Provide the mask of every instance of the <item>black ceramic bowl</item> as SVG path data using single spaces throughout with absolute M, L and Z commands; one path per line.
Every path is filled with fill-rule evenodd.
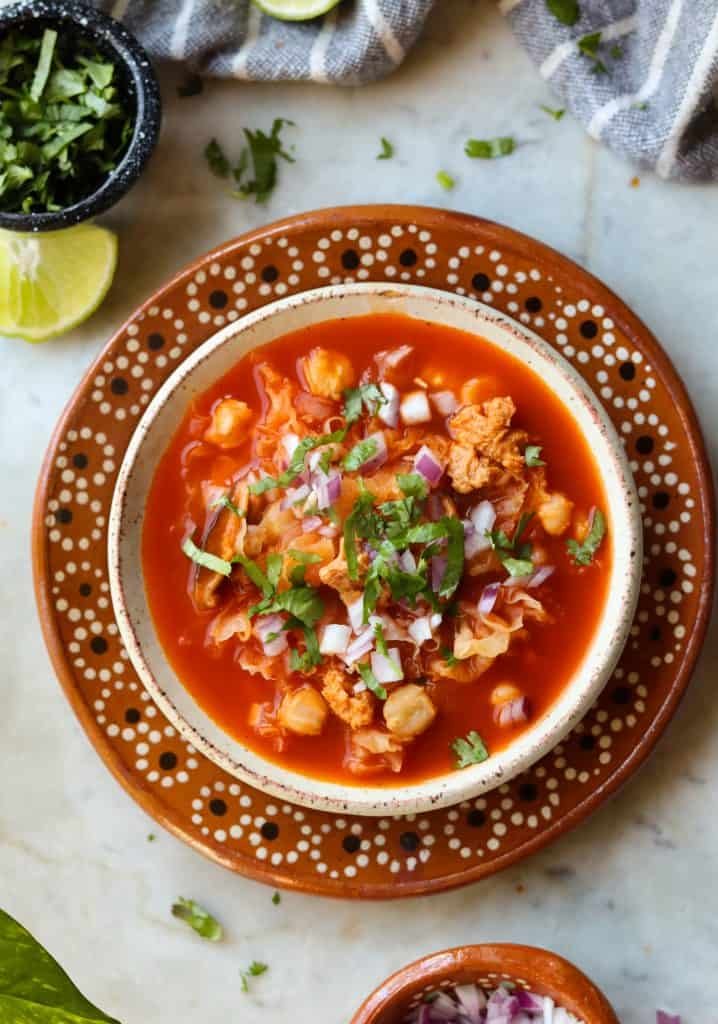
M 0 227 L 23 232 L 53 230 L 69 227 L 97 215 L 116 203 L 137 180 L 156 144 L 161 122 L 161 103 L 158 83 L 147 54 L 123 25 L 89 5 L 75 0 L 22 0 L 5 7 L 0 6 L 0 38 L 12 29 L 33 26 L 48 27 L 84 35 L 116 66 L 119 77 L 119 84 L 133 118 L 133 132 L 123 159 L 95 191 L 74 204 L 55 212 L 11 213 L 0 211 Z

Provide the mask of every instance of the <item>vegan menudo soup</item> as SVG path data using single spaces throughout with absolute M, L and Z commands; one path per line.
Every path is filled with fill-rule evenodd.
M 580 664 L 600 618 L 607 591 L 611 552 L 605 497 L 592 454 L 571 415 L 535 374 L 513 357 L 469 334 L 399 316 L 376 315 L 318 323 L 252 351 L 192 405 L 158 466 L 147 505 L 143 539 L 143 564 L 149 603 L 163 648 L 178 676 L 200 705 L 229 733 L 263 756 L 299 772 L 344 783 L 415 781 L 480 762 L 511 743 L 554 703 Z

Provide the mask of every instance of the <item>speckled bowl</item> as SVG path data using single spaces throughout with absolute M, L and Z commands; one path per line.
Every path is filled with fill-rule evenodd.
M 401 1024 L 407 1014 L 429 992 L 462 984 L 475 983 L 488 990 L 507 982 L 551 999 L 577 1017 L 585 1024 L 618 1024 L 618 1020 L 608 1000 L 589 978 L 571 963 L 551 952 L 533 947 L 505 944 L 483 944 L 464 946 L 433 954 L 409 964 L 385 980 L 367 999 L 352 1019 L 351 1024 Z
M 98 215 L 119 201 L 139 177 L 157 142 L 161 121 L 161 105 L 159 85 L 148 56 L 132 34 L 121 24 L 90 5 L 72 0 L 21 0 L 4 7 L 0 5 L 0 38 L 11 29 L 38 25 L 68 30 L 88 36 L 119 70 L 124 97 L 129 101 L 134 118 L 134 128 L 126 153 L 118 165 L 95 191 L 71 206 L 55 212 L 10 213 L 0 211 L 0 228 L 25 232 L 51 231 L 69 227 Z
M 142 417 L 128 447 L 117 480 L 109 519 L 108 566 L 114 608 L 122 638 L 139 678 L 170 721 L 191 744 L 231 774 L 285 801 L 339 813 L 374 815 L 414 813 L 461 802 L 511 779 L 549 752 L 581 719 L 607 682 L 624 645 L 634 613 L 639 588 L 642 548 L 638 498 L 621 442 L 598 401 L 578 373 L 561 356 L 530 330 L 486 305 L 459 296 L 417 286 L 356 283 L 303 292 L 268 305 L 227 326 L 192 353 L 164 383 Z M 231 368 L 249 350 L 311 323 L 372 313 L 397 313 L 476 334 L 525 362 L 560 399 L 587 438 L 601 472 L 608 503 L 613 556 L 608 596 L 597 630 L 571 683 L 551 708 L 508 747 L 481 764 L 408 785 L 399 778 L 396 786 L 346 785 L 312 778 L 270 762 L 225 733 L 199 706 L 168 665 L 154 628 L 145 593 L 141 557 L 142 522 L 148 491 L 159 460 L 191 401 Z

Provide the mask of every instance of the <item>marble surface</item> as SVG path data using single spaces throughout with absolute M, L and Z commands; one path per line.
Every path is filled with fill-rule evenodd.
M 293 1021 L 297 1024 L 344 1024 L 364 995 L 389 972 L 420 954 L 464 941 L 511 940 L 544 945 L 572 958 L 604 987 L 624 1024 L 651 1024 L 656 1004 L 684 1010 L 686 1024 L 714 1020 L 718 921 L 715 871 L 718 843 L 712 786 L 718 784 L 718 712 L 714 694 L 717 636 L 709 641 L 687 698 L 647 767 L 584 826 L 522 865 L 464 891 L 396 904 L 359 905 L 286 894 L 275 908 L 269 889 L 222 871 L 155 826 L 110 777 L 89 745 L 55 682 L 36 621 L 28 559 L 31 500 L 41 458 L 56 419 L 88 363 L 133 307 L 184 263 L 223 239 L 272 218 L 321 205 L 381 200 L 441 204 L 482 214 L 535 235 L 581 262 L 621 294 L 657 333 L 683 374 L 714 450 L 718 431 L 718 309 L 715 279 L 718 188 L 669 185 L 647 177 L 631 188 L 634 170 L 591 142 L 569 117 L 556 124 L 539 109 L 551 96 L 491 5 L 452 0 L 441 5 L 414 55 L 392 79 L 364 89 L 340 91 L 313 86 L 213 84 L 199 98 L 177 100 L 178 71 L 162 70 L 166 118 L 158 154 L 138 189 L 105 220 L 121 235 L 117 280 L 102 310 L 84 327 L 44 347 L 2 339 L 0 371 L 0 751 L 0 904 L 25 923 L 57 956 L 89 997 L 125 1024 Z M 296 120 L 297 165 L 282 168 L 280 185 L 266 209 L 230 200 L 205 167 L 201 152 L 211 134 L 238 146 L 241 125 L 267 126 L 274 115 Z M 170 917 L 169 906 L 177 895 L 192 896 L 219 914 L 229 937 L 221 946 L 204 943 Z M 461 152 L 465 137 L 514 134 L 521 143 L 513 157 L 495 162 L 468 161 Z M 238 972 L 254 958 L 268 962 L 271 970 L 243 996 Z M 445 194 L 434 180 L 440 167 L 457 176 L 457 189 Z M 380 134 L 396 145 L 396 160 L 376 162 Z

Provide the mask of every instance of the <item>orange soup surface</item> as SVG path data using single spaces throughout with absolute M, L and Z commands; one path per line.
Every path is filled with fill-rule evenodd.
M 551 707 L 579 666 L 605 606 L 612 547 L 605 496 L 592 454 L 574 420 L 538 377 L 512 356 L 467 333 L 398 316 L 374 315 L 314 324 L 253 351 L 191 405 L 158 466 L 147 502 L 143 536 L 143 568 L 150 609 L 167 658 L 189 692 L 222 728 L 261 755 L 295 771 L 341 783 L 385 785 L 417 781 L 476 763 L 506 747 Z

